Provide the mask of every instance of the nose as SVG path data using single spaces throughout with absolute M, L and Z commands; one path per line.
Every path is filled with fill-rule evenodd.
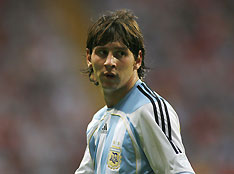
M 115 58 L 111 52 L 109 52 L 108 57 L 107 55 L 106 59 L 104 63 L 104 65 L 108 70 L 108 68 L 111 69 L 115 67 L 116 66 L 115 59 Z

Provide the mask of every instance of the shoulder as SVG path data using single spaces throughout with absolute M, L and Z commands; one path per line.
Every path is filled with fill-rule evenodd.
M 149 94 L 145 91 L 145 87 L 147 87 L 147 85 L 143 82 L 139 80 L 135 85 L 133 88 L 115 108 L 125 113 L 130 114 L 134 112 L 143 106 L 149 103 L 154 102 L 155 99 L 154 98 L 149 96 Z
M 107 109 L 107 108 L 105 105 L 104 107 L 97 111 L 94 115 L 90 123 L 88 124 L 87 131 L 88 132 L 95 127 L 96 127 L 105 113 Z
M 131 115 L 131 121 L 135 122 L 135 124 L 150 123 L 151 125 L 154 121 L 155 126 L 159 126 L 164 131 L 169 127 L 170 130 L 172 125 L 176 130 L 179 130 L 180 128 L 178 116 L 176 112 L 166 99 L 162 97 L 157 93 L 149 88 L 145 83 L 141 83 L 141 84 L 137 86 L 137 88 L 144 97 L 143 98 L 149 102 L 146 102 L 134 111 Z
M 107 106 L 104 106 L 104 107 L 100 109 L 94 114 L 93 119 L 98 120 L 100 120 L 106 111 L 107 110 Z
M 161 96 L 144 83 L 140 83 L 142 84 L 138 85 L 138 89 L 144 96 L 149 102 L 139 108 L 138 107 L 138 112 L 145 113 L 151 113 L 152 116 L 153 114 L 155 118 L 157 123 L 159 122 L 158 118 L 155 117 L 162 117 L 162 116 L 166 117 L 170 117 L 173 119 L 178 119 L 177 113 L 167 100 Z
M 171 117 L 175 117 L 175 119 L 178 119 L 177 115 L 175 111 L 169 103 L 162 97 L 153 90 L 145 83 L 141 81 L 138 81 L 136 85 L 134 87 L 125 97 L 116 108 L 117 109 L 127 114 L 132 114 L 136 113 L 143 112 L 151 113 L 151 115 L 160 115 L 162 114 L 167 115 L 171 115 Z

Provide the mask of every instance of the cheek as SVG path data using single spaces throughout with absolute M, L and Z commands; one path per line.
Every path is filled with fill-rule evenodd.
M 99 63 L 95 63 L 93 66 L 96 71 L 97 71 L 101 70 L 103 66 Z
M 93 70 L 95 75 L 97 75 L 100 70 L 99 66 L 96 65 L 98 64 L 93 64 Z
M 95 56 L 93 56 L 92 59 L 92 64 L 94 71 L 97 71 L 102 68 L 102 64 L 103 64 L 101 59 L 100 59 Z
M 123 67 L 121 68 L 127 71 L 131 71 L 130 70 L 132 71 L 134 66 L 134 61 L 130 61 L 126 60 L 127 61 L 122 62 L 120 67 Z
M 125 77 L 126 77 L 130 76 L 133 72 L 133 65 L 128 63 L 124 64 L 121 65 L 123 66 L 119 66 L 119 70 L 118 68 L 119 73 L 120 73 Z

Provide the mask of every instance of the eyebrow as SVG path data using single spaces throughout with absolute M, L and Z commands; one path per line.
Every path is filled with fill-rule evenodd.
M 123 46 L 113 46 L 115 47 L 111 47 L 111 49 L 116 50 L 125 50 L 123 51 L 128 50 L 128 47 L 124 46 Z M 110 47 L 102 46 L 96 46 L 96 49 L 106 49 Z

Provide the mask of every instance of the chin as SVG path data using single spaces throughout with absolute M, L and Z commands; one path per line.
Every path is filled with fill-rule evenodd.
M 102 84 L 102 86 L 103 90 L 107 91 L 111 91 L 109 92 L 117 90 L 117 85 L 115 84 Z
M 116 85 L 102 85 L 102 88 L 105 89 L 116 89 Z
M 106 81 L 101 81 L 101 84 L 102 88 L 108 88 L 106 89 L 111 88 L 116 88 L 118 85 L 119 84 L 115 81 L 108 81 L 104 80 Z

